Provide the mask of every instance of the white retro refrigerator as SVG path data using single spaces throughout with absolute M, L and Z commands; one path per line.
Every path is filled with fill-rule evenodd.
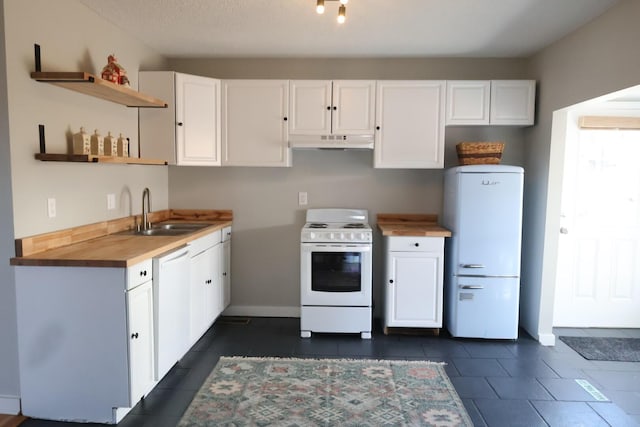
M 469 165 L 448 169 L 445 174 L 443 225 L 452 231 L 452 236 L 445 242 L 445 324 L 452 336 L 457 337 L 496 339 L 516 339 L 518 335 L 523 186 L 524 172 L 521 167 L 502 165 Z

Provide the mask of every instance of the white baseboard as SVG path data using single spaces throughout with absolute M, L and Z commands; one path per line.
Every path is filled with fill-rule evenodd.
M 300 306 L 244 306 L 232 305 L 226 308 L 222 314 L 226 316 L 244 316 L 267 317 L 300 317 Z
M 546 333 L 544 334 L 538 334 L 538 341 L 544 346 L 555 346 L 556 336 L 552 333 Z
M 19 415 L 21 408 L 20 402 L 20 398 L 15 396 L 4 396 L 0 395 L 0 414 L 15 415 Z

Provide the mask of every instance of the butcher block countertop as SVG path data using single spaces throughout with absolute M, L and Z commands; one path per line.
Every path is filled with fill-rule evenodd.
M 153 223 L 165 221 L 201 222 L 211 225 L 190 233 L 176 236 L 145 236 L 119 233 L 133 229 L 137 218 L 133 216 L 29 237 L 16 240 L 16 256 L 9 261 L 13 266 L 65 266 L 88 267 L 128 267 L 186 244 L 191 241 L 232 224 L 232 210 L 166 210 L 149 213 L 149 220 Z
M 438 217 L 434 214 L 377 214 L 377 226 L 381 231 L 383 236 L 401 236 L 424 237 L 451 237 L 451 231 L 438 225 Z

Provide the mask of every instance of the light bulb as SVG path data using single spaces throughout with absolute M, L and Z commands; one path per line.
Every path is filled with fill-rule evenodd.
M 344 5 L 345 5 L 347 4 L 349 0 L 340 0 L 340 3 Z
M 325 10 L 324 1 L 325 0 L 317 0 L 317 5 L 316 10 L 318 14 L 323 14 Z
M 345 8 L 344 4 L 341 4 L 339 8 L 339 12 L 337 20 L 340 24 L 344 23 L 346 19 L 346 6 Z

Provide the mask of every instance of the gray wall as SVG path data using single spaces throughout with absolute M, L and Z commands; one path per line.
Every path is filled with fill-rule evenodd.
M 170 206 L 176 208 L 226 208 L 234 210 L 234 232 L 232 248 L 232 306 L 229 314 L 299 315 L 299 235 L 306 208 L 333 207 L 367 208 L 374 224 L 376 213 L 441 213 L 442 197 L 442 170 L 402 170 L 374 169 L 372 151 L 293 151 L 292 168 L 227 168 L 170 167 L 169 175 Z M 501 79 L 527 78 L 523 60 L 447 59 L 321 59 L 221 59 L 199 60 L 171 59 L 171 69 L 182 72 L 224 78 L 341 79 Z M 456 127 L 446 129 L 446 167 L 456 165 L 455 144 L 460 141 L 501 140 L 506 142 L 504 163 L 520 165 L 524 164 L 523 129 L 507 127 Z M 374 286 L 379 307 L 380 282 L 382 271 L 381 236 L 377 232 L 374 241 Z M 308 191 L 309 206 L 297 206 L 298 191 Z
M 637 20 L 640 15 L 640 3 L 636 0 L 622 0 L 619 4 L 601 16 L 533 57 L 529 67 L 531 76 L 539 81 L 539 89 L 537 107 L 537 125 L 527 131 L 525 149 L 527 177 L 525 181 L 525 221 L 522 292 L 523 309 L 521 313 L 523 324 L 530 333 L 549 337 L 552 325 L 560 207 L 560 190 L 562 182 L 561 166 L 561 154 L 550 145 L 553 112 L 576 103 L 618 90 L 640 84 L 640 57 L 637 53 L 637 45 L 640 40 L 640 27 Z
M 164 67 L 164 59 L 113 25 L 105 21 L 76 0 L 64 0 L 53 2 L 46 0 L 5 0 L 5 27 L 14 215 L 16 236 L 21 237 L 126 216 L 140 211 L 142 189 L 146 186 L 152 190 L 154 209 L 166 208 L 168 201 L 167 191 L 168 171 L 166 167 L 50 162 L 40 162 L 33 158 L 38 149 L 38 124 L 45 124 L 48 153 L 66 153 L 71 136 L 82 126 L 90 133 L 97 129 L 105 136 L 109 130 L 116 135 L 121 132 L 131 138 L 132 153 L 137 156 L 137 109 L 124 106 L 32 80 L 29 73 L 34 70 L 33 43 L 42 45 L 42 71 L 85 71 L 99 75 L 110 53 L 115 53 L 119 61 L 128 72 L 133 88 L 137 88 L 137 72 L 139 68 Z M 46 202 L 49 197 L 57 198 L 57 217 L 51 219 L 47 217 Z M 106 211 L 106 197 L 109 192 L 117 195 L 119 209 Z
M 18 405 L 19 388 L 14 276 L 7 260 L 15 254 L 12 239 L 123 216 L 139 212 L 142 189 L 146 186 L 152 189 L 154 210 L 168 207 L 168 167 L 81 164 L 41 162 L 34 159 L 34 153 L 38 152 L 38 123 L 46 126 L 47 152 L 66 153 L 69 135 L 83 125 L 88 132 L 96 128 L 106 134 L 107 129 L 132 137 L 132 146 L 137 147 L 137 109 L 132 109 L 32 80 L 28 74 L 34 70 L 33 43 L 41 44 L 43 71 L 86 71 L 99 74 L 110 53 L 115 53 L 128 72 L 133 88 L 137 87 L 137 72 L 139 68 L 166 67 L 164 59 L 113 25 L 100 18 L 76 0 L 3 0 L 2 37 L 0 99 L 0 396 L 0 412 L 8 412 Z M 49 196 L 57 198 L 57 218 L 47 219 L 46 200 Z M 106 196 L 109 192 L 118 195 L 118 210 L 106 211 Z

